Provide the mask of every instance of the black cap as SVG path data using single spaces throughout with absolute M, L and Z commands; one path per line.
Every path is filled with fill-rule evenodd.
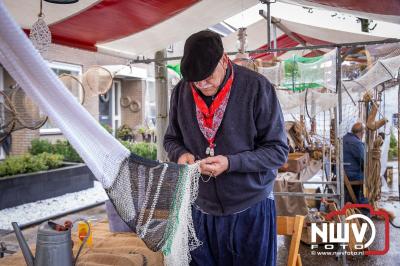
M 181 73 L 185 81 L 191 82 L 204 80 L 212 74 L 222 56 L 224 51 L 221 38 L 218 34 L 209 30 L 204 30 L 191 35 L 185 42 L 183 58 L 181 60 Z

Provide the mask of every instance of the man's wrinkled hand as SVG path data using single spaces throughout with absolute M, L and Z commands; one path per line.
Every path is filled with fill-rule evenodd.
M 218 155 L 219 156 L 209 157 L 206 158 L 200 161 L 200 172 L 205 175 L 216 177 L 221 174 L 227 170 L 228 170 L 229 164 L 228 158 L 226 156 Z
M 195 161 L 195 156 L 190 153 L 185 153 L 183 154 L 179 157 L 179 158 L 177 163 L 180 164 L 193 164 Z

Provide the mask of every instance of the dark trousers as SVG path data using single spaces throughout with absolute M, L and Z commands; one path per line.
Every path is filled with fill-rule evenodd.
M 276 266 L 277 246 L 276 219 L 275 202 L 267 197 L 266 199 L 254 205 L 250 208 L 242 212 L 236 214 L 224 216 L 215 216 L 204 213 L 194 207 L 192 212 L 196 233 L 198 237 L 203 243 L 200 247 L 191 252 L 192 260 L 190 265 L 210 266 L 217 265 L 221 266 L 230 265 L 246 266 L 255 265 L 259 266 L 264 265 Z

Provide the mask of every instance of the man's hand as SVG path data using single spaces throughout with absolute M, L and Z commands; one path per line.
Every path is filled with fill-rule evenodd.
M 185 153 L 183 154 L 179 157 L 179 158 L 177 163 L 180 164 L 193 164 L 195 161 L 195 156 L 190 153 Z
M 229 164 L 228 158 L 226 156 L 218 155 L 219 156 L 209 157 L 206 158 L 200 161 L 200 170 L 202 174 L 216 177 L 221 174 L 227 170 L 228 170 Z

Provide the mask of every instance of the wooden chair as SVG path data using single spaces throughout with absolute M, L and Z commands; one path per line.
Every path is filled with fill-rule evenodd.
M 344 174 L 344 181 L 346 188 L 353 203 L 358 203 L 358 202 L 353 189 L 352 186 L 353 185 L 363 185 L 363 180 L 359 180 L 351 181 L 349 180 L 346 174 Z
M 291 242 L 288 257 L 288 261 L 287 266 L 302 266 L 301 257 L 299 253 L 299 247 L 301 238 L 304 219 L 304 216 L 296 215 L 295 217 L 285 216 L 277 216 L 277 231 L 278 235 L 282 235 L 291 236 Z

